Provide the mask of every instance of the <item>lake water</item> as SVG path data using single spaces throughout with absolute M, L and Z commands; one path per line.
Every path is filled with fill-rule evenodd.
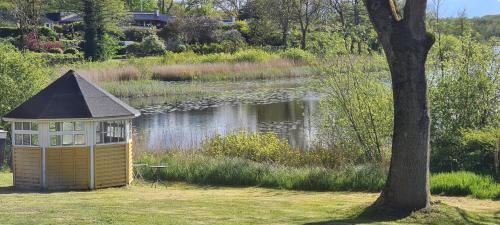
M 301 97 L 281 102 L 261 103 L 224 102 L 211 107 L 174 111 L 145 113 L 133 121 L 136 134 L 136 142 L 138 147 L 152 151 L 170 149 L 192 149 L 200 147 L 204 140 L 218 134 L 224 135 L 243 130 L 253 132 L 258 131 L 262 132 L 271 131 L 276 133 L 281 137 L 287 140 L 293 146 L 305 149 L 313 146 L 317 131 L 317 127 L 314 119 L 319 103 L 319 97 L 314 94 L 308 93 Z

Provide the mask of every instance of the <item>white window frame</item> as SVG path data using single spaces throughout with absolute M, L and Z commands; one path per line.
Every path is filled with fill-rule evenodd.
M 12 123 L 12 130 L 14 135 L 12 135 L 12 142 L 13 146 L 30 147 L 40 147 L 41 142 L 40 127 L 40 123 L 28 121 L 16 121 Z M 23 135 L 23 139 L 24 139 L 24 135 L 30 135 L 29 141 L 29 145 L 25 145 L 24 143 L 18 144 L 16 142 L 16 136 L 19 135 Z M 32 135 L 37 135 L 38 140 L 38 144 L 33 146 L 32 141 Z M 30 126 L 28 130 L 24 130 L 24 125 L 25 123 L 29 123 L 29 127 Z M 37 124 L 37 130 L 31 130 L 31 128 L 33 124 Z M 16 124 L 21 124 L 22 129 L 16 129 Z
M 129 119 L 118 119 L 114 120 L 105 120 L 95 121 L 94 125 L 95 145 L 106 145 L 121 144 L 125 144 L 129 142 L 131 136 L 131 132 L 130 130 L 131 128 Z M 103 143 L 98 143 L 99 136 L 103 133 L 108 133 L 106 132 L 102 132 L 102 131 L 98 133 L 98 128 L 100 125 L 100 123 L 104 123 L 105 122 L 109 123 L 118 122 L 123 122 L 124 124 L 124 132 L 123 141 L 115 142 L 110 142 L 106 143 L 102 142 Z
M 86 122 L 84 121 L 54 121 L 50 122 L 49 121 L 48 138 L 48 147 L 64 147 L 83 146 L 88 146 L 87 134 L 86 129 Z M 56 124 L 57 123 L 61 123 L 61 130 L 59 131 L 50 131 L 50 126 L 52 123 Z M 64 145 L 63 142 L 64 135 L 72 135 L 72 144 Z M 83 135 L 84 144 L 75 144 L 75 135 Z M 52 145 L 52 144 L 51 140 L 52 136 L 60 136 L 60 145 Z M 74 129 L 70 131 L 64 130 L 64 123 L 72 123 Z M 75 129 L 75 123 L 78 123 L 82 123 L 83 130 L 77 131 Z

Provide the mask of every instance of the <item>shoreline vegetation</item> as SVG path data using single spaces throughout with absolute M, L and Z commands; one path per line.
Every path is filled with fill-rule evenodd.
M 160 164 L 167 164 L 170 169 L 160 172 L 160 178 L 165 181 L 185 182 L 196 185 L 209 185 L 235 187 L 260 187 L 301 191 L 321 191 L 340 192 L 344 191 L 373 193 L 380 192 L 385 183 L 386 171 L 377 165 L 366 164 L 341 168 L 328 168 L 321 166 L 305 165 L 293 167 L 269 162 L 258 162 L 242 158 L 223 156 L 211 156 L 197 152 L 170 152 L 168 153 L 144 153 L 138 157 L 137 162 L 153 165 Z M 464 171 L 452 172 L 433 173 L 430 179 L 431 193 L 436 196 L 457 196 L 483 199 L 500 200 L 500 184 L 496 183 L 492 177 L 487 175 L 480 175 Z M 151 170 L 143 169 L 141 171 L 146 181 L 154 181 L 156 178 Z
M 317 77 L 321 73 L 322 62 L 310 53 L 296 49 L 277 52 L 268 52 L 257 49 L 246 49 L 232 54 L 228 53 L 218 53 L 202 55 L 191 52 L 179 53 L 167 53 L 162 56 L 155 56 L 117 60 L 110 60 L 103 62 L 81 62 L 56 65 L 53 70 L 54 77 L 72 68 L 91 81 L 96 83 L 115 96 L 123 98 L 133 98 L 159 96 L 169 97 L 176 96 L 194 95 L 198 96 L 203 95 L 207 96 L 218 95 L 228 89 L 237 90 L 217 82 L 239 86 L 238 83 L 248 81 L 280 80 Z M 211 86 L 219 87 L 216 91 Z M 264 86 L 268 88 L 269 84 Z

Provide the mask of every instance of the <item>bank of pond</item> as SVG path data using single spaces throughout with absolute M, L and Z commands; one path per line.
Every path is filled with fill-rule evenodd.
M 218 156 L 209 156 L 198 153 L 178 153 L 170 153 L 142 154 L 136 162 L 154 165 L 167 165 L 167 169 L 160 171 L 160 179 L 167 181 L 178 181 L 203 185 L 238 186 L 254 186 L 293 190 L 320 191 L 347 191 L 380 192 L 386 180 L 386 170 L 376 165 L 367 164 L 334 169 L 321 167 L 307 166 L 297 167 L 285 166 L 273 163 L 263 163 L 241 158 Z M 480 175 L 470 172 L 460 171 L 432 174 L 430 181 L 432 195 L 457 196 L 469 196 L 474 198 L 500 200 L 500 185 L 492 177 Z M 154 171 L 143 167 L 140 172 L 147 181 L 156 179 Z

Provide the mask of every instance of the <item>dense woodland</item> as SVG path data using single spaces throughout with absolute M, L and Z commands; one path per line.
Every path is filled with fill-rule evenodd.
M 0 0 L 0 97 L 0 116 L 8 112 L 45 86 L 59 70 L 53 68 L 81 67 L 88 70 L 109 65 L 111 69 L 129 65 L 133 70 L 101 83 L 104 88 L 121 97 L 150 96 L 143 91 L 152 88 L 167 93 L 161 81 L 167 80 L 169 75 L 162 74 L 160 66 L 179 64 L 195 67 L 199 64 L 235 64 L 243 62 L 275 65 L 277 59 L 292 61 L 294 66 L 315 70 L 302 75 L 317 78 L 312 87 L 326 96 L 321 100 L 321 142 L 315 150 L 307 151 L 293 148 L 272 134 L 252 134 L 242 133 L 215 138 L 204 145 L 203 155 L 188 159 L 175 155 L 170 158 L 156 159 L 150 154 L 141 159 L 150 162 L 165 160 L 179 168 L 188 167 L 197 171 L 178 170 L 179 174 L 169 171 L 168 178 L 197 183 L 233 185 L 246 184 L 304 190 L 380 190 L 391 158 L 394 119 L 392 84 L 383 49 L 362 0 L 188 0 L 184 1 L 162 0 Z M 440 18 L 439 0 L 426 13 L 427 30 L 434 35 L 435 42 L 428 55 L 426 65 L 430 117 L 431 173 L 462 171 L 463 176 L 484 175 L 492 187 L 458 188 L 460 194 L 496 199 L 500 198 L 500 189 L 497 183 L 500 178 L 500 85 L 499 76 L 500 14 L 469 19 L 464 11 L 453 18 Z M 244 173 L 230 179 L 191 176 L 218 165 L 235 170 L 262 171 L 274 179 L 265 180 L 261 177 L 246 178 Z M 156 11 L 175 18 L 164 25 L 143 27 L 131 25 L 129 11 Z M 44 15 L 49 12 L 72 12 L 82 16 L 82 21 L 47 28 L 42 26 Z M 290 172 L 288 183 L 276 178 L 288 172 L 275 170 L 266 163 L 301 169 Z M 443 186 L 437 187 L 434 193 L 455 193 L 447 189 L 446 183 L 453 179 L 442 176 L 434 179 Z M 258 79 L 215 76 L 203 79 L 196 75 L 185 80 Z M 351 176 L 345 182 L 353 185 L 335 183 L 339 176 Z M 216 157 L 234 157 L 237 161 L 222 162 Z M 232 17 L 236 18 L 235 23 L 225 24 L 220 21 Z M 248 164 L 239 159 L 265 164 Z M 308 176 L 311 180 L 293 180 Z M 359 182 L 358 177 L 367 177 Z

